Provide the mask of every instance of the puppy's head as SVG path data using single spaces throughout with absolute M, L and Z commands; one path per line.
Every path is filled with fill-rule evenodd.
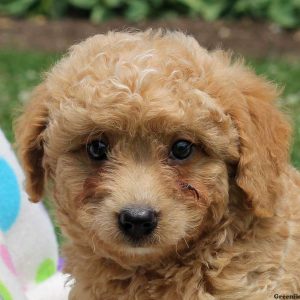
M 209 53 L 198 45 L 195 40 L 180 33 L 148 32 L 142 33 L 112 33 L 93 37 L 82 43 L 71 48 L 70 53 L 55 66 L 35 92 L 24 113 L 17 122 L 16 135 L 20 155 L 26 174 L 26 187 L 32 201 L 38 201 L 43 194 L 45 181 L 50 185 L 54 195 L 58 218 L 65 232 L 75 243 L 89 245 L 95 252 L 115 258 L 143 257 L 148 254 L 155 258 L 183 248 L 192 241 L 199 239 L 201 235 L 217 226 L 234 205 L 260 217 L 271 217 L 280 189 L 278 179 L 288 159 L 289 126 L 271 102 L 277 97 L 274 87 L 244 68 L 241 63 L 232 64 L 228 55 L 221 52 Z M 239 199 L 233 203 L 230 197 L 232 188 L 239 190 Z

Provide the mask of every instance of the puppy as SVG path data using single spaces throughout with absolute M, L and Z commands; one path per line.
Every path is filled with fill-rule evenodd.
M 63 250 L 66 261 L 65 272 L 69 273 L 75 282 L 70 295 L 70 300 L 159 299 L 272 299 L 275 294 L 289 294 L 300 293 L 300 175 L 289 163 L 290 125 L 273 104 L 278 95 L 275 87 L 246 68 L 241 61 L 232 61 L 230 55 L 221 51 L 209 52 L 199 46 L 195 39 L 180 32 L 149 31 L 136 33 L 110 32 L 106 35 L 97 35 L 71 48 L 68 54 L 54 66 L 34 92 L 23 114 L 16 122 L 16 138 L 20 156 L 26 175 L 26 188 L 33 202 L 38 202 L 46 188 L 52 195 L 58 221 L 67 240 Z

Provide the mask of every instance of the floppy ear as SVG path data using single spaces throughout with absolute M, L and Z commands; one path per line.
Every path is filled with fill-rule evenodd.
M 15 130 L 16 142 L 20 159 L 26 176 L 26 190 L 32 202 L 37 202 L 41 199 L 44 189 L 44 182 L 45 172 L 43 166 L 43 156 L 44 152 L 43 147 L 43 132 L 46 127 L 48 112 L 46 106 L 46 102 L 49 97 L 45 86 L 41 83 L 34 91 L 30 100 L 26 106 L 24 111 L 20 117 L 17 120 L 15 124 Z
M 247 71 L 240 77 L 238 85 L 243 97 L 237 106 L 236 110 L 231 112 L 232 116 L 239 131 L 240 139 L 240 157 L 238 165 L 236 181 L 237 185 L 243 190 L 246 195 L 248 204 L 254 211 L 257 216 L 264 217 L 269 217 L 273 215 L 274 211 L 274 205 L 281 192 L 281 186 L 279 177 L 289 161 L 289 148 L 290 134 L 291 130 L 289 124 L 282 113 L 276 108 L 273 102 L 278 96 L 278 92 L 274 86 L 253 74 Z

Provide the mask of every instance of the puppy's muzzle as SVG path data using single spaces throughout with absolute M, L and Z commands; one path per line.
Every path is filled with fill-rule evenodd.
M 152 208 L 146 207 L 138 207 L 127 207 L 121 210 L 120 214 L 118 215 L 118 219 L 119 227 L 125 236 L 131 239 L 132 241 L 137 242 L 150 235 L 154 230 L 157 226 L 158 222 L 157 214 Z

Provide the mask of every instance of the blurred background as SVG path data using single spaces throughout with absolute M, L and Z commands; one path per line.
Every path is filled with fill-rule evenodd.
M 231 49 L 238 55 L 245 56 L 247 64 L 261 74 L 284 88 L 279 104 L 293 120 L 295 130 L 292 157 L 293 164 L 300 169 L 300 0 L 127 0 L 0 0 L 0 126 L 13 143 L 12 120 L 16 110 L 28 98 L 33 87 L 41 81 L 42 75 L 67 49 L 71 45 L 91 35 L 117 29 L 136 28 L 140 29 L 161 27 L 171 29 L 178 29 L 195 36 L 202 46 L 211 49 L 216 48 Z

